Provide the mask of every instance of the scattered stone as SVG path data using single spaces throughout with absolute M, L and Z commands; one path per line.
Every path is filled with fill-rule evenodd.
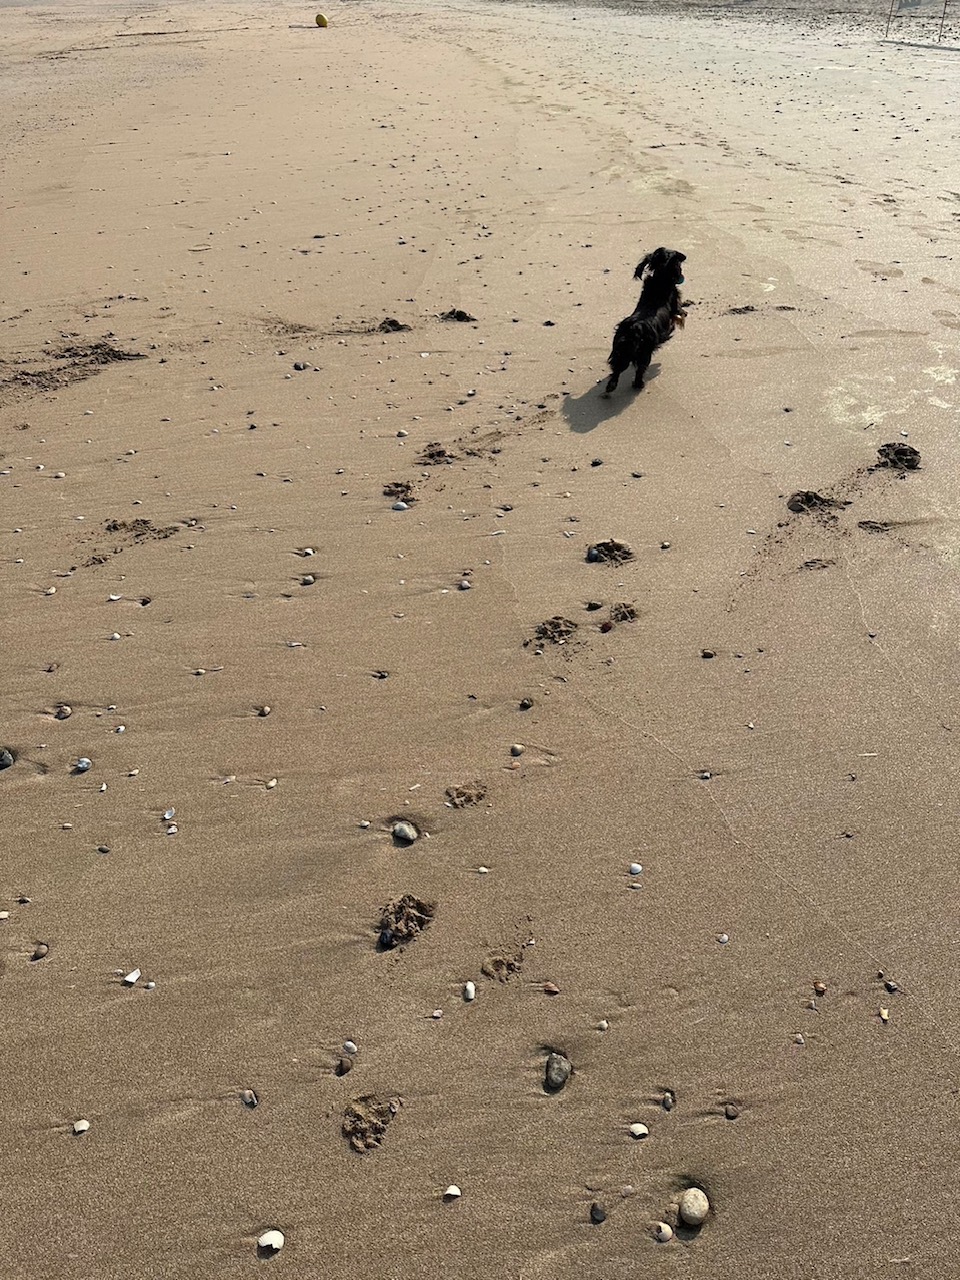
M 92 761 L 86 757 L 81 757 L 74 763 L 74 773 L 83 773 L 89 770 L 92 766 Z
M 413 941 L 430 923 L 435 913 L 435 904 L 421 900 L 414 895 L 409 893 L 403 895 L 400 899 L 390 903 L 382 909 L 378 928 L 380 947 L 387 950 L 396 948 Z
M 524 754 L 525 748 L 523 744 L 516 743 L 510 746 L 510 753 L 512 757 L 518 757 Z
M 591 467 L 599 467 L 603 465 L 604 461 L 602 458 L 595 458 L 591 460 Z
M 455 1184 L 450 1184 L 443 1193 L 443 1200 L 448 1203 L 452 1203 L 461 1198 L 462 1194 L 460 1187 Z
M 466 591 L 472 589 L 472 583 L 466 578 L 462 578 L 458 584 L 458 589 L 462 591 Z
M 609 1022 L 605 1019 L 601 1019 L 597 1025 L 597 1029 L 601 1032 L 606 1032 L 609 1028 Z
M 629 874 L 632 876 L 637 876 L 643 873 L 643 865 L 635 862 L 630 864 L 629 869 Z
M 344 1042 L 342 1047 L 343 1053 L 352 1057 L 358 1054 L 358 1045 L 353 1041 L 349 1039 Z
M 307 363 L 299 361 L 293 363 L 293 369 L 296 371 L 306 371 L 309 367 Z
M 244 1106 L 250 1109 L 254 1109 L 258 1107 L 259 1103 L 259 1097 L 253 1089 L 247 1088 L 241 1092 L 241 1100 Z
M 343 1056 L 339 1059 L 335 1069 L 335 1074 L 339 1077 L 346 1075 L 354 1067 L 354 1058 L 349 1056 Z
M 416 500 L 413 482 L 402 480 L 387 482 L 383 487 L 383 495 L 387 497 L 402 500 L 408 503 L 412 503 Z
M 586 560 L 591 563 L 606 563 L 618 565 L 628 561 L 634 558 L 634 554 L 628 544 L 611 538 L 588 547 L 586 555 Z
M 362 1153 L 375 1149 L 382 1144 L 389 1124 L 399 1111 L 402 1101 L 400 1097 L 393 1097 L 385 1100 L 373 1094 L 354 1098 L 346 1109 L 342 1126 L 342 1132 L 353 1150 Z
M 655 1224 L 654 1231 L 654 1238 L 661 1243 L 666 1243 L 672 1240 L 674 1236 L 673 1228 L 667 1223 L 662 1221 Z
M 633 1138 L 639 1140 L 648 1136 L 649 1130 L 645 1124 L 637 1122 L 630 1125 L 629 1131 Z
M 673 1110 L 676 1104 L 676 1097 L 673 1091 L 668 1089 L 664 1093 L 661 1102 L 662 1107 L 665 1111 L 669 1112 Z
M 49 954 L 50 948 L 49 944 L 42 942 L 37 942 L 30 958 L 32 962 L 37 962 L 43 959 Z
M 53 714 L 54 720 L 69 720 L 73 713 L 73 709 L 68 702 L 61 702 Z
M 285 1241 L 283 1233 L 276 1229 L 271 1229 L 262 1233 L 257 1240 L 257 1246 L 258 1254 L 262 1257 L 273 1257 L 283 1248 Z
M 891 994 L 896 993 L 900 989 L 898 984 L 893 979 L 884 979 L 884 986 L 887 992 Z
M 560 988 L 555 983 L 547 981 L 543 983 L 542 988 L 545 995 L 552 996 L 556 996 L 561 993 Z
M 476 997 L 476 988 L 475 983 L 471 981 L 467 981 L 464 985 L 463 990 L 463 998 L 465 1002 L 473 1002 Z
M 687 1226 L 698 1227 L 702 1225 L 710 1211 L 709 1199 L 700 1187 L 689 1187 L 681 1195 L 678 1208 L 680 1218 Z
M 91 1126 L 89 1121 L 85 1119 L 77 1119 L 72 1126 L 72 1131 L 75 1136 L 80 1136 L 88 1132 Z
M 447 802 L 452 808 L 460 809 L 478 804 L 483 800 L 486 794 L 486 787 L 481 781 L 476 781 L 458 786 L 448 787 L 445 792 Z
M 814 991 L 817 996 L 822 996 L 826 994 L 827 990 L 827 985 L 821 981 L 816 981 L 814 984 Z
M 257 717 L 264 718 L 270 715 L 272 708 L 268 705 L 263 705 L 256 708 Z
M 411 326 L 401 322 L 393 317 L 385 317 L 377 327 L 377 332 L 384 333 L 391 333 L 402 332 L 411 330 Z
M 740 1114 L 739 1108 L 734 1103 L 727 1103 L 724 1108 L 724 1115 L 727 1120 L 734 1121 L 738 1119 Z
M 559 1092 L 566 1084 L 573 1072 L 572 1065 L 565 1055 L 554 1051 L 549 1054 L 545 1066 L 545 1091 L 552 1093 Z
M 883 444 L 878 450 L 878 467 L 891 467 L 902 471 L 919 469 L 921 456 L 916 448 L 899 442 Z
M 863 520 L 858 522 L 858 528 L 865 532 L 881 534 L 889 532 L 891 527 L 889 523 L 873 520 Z
M 11 749 L 3 746 L 0 750 L 0 771 L 5 770 L 12 767 L 16 760 L 16 753 Z
M 519 710 L 524 711 L 528 710 L 533 707 L 534 703 L 531 698 L 525 697 L 519 702 Z
M 595 1201 L 591 1204 L 590 1213 L 590 1220 L 595 1225 L 600 1225 L 607 1219 L 607 1212 L 601 1203 Z
M 469 323 L 476 323 L 476 318 L 464 310 L 456 308 L 454 308 L 442 313 L 439 317 L 440 320 L 446 322 Z
M 419 837 L 420 833 L 415 825 L 407 821 L 401 820 L 393 824 L 392 831 L 393 838 L 398 842 L 404 845 L 409 845 L 415 842 Z
M 409 504 L 401 500 L 398 500 L 392 504 L 391 508 L 393 511 L 400 512 L 409 510 Z
M 716 651 L 709 649 L 701 649 L 701 659 L 708 660 L 714 658 L 716 655 Z

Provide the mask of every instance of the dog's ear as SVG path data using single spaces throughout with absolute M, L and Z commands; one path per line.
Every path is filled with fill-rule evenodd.
M 641 279 L 645 270 L 650 265 L 654 254 L 647 254 L 637 265 L 634 272 L 634 279 Z

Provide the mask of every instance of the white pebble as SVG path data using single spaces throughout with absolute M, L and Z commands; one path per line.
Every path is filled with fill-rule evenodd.
M 85 1119 L 77 1119 L 72 1126 L 73 1134 L 79 1136 L 89 1131 L 90 1127 L 90 1122 Z
M 634 876 L 642 874 L 643 870 L 643 865 L 635 862 L 630 864 L 629 871 L 630 875 Z
M 477 868 L 477 873 L 481 875 L 489 874 L 489 868 L 483 865 L 482 865 Z
M 673 1239 L 674 1232 L 671 1226 L 665 1222 L 658 1222 L 655 1227 L 654 1232 L 655 1239 L 659 1242 L 664 1243 L 668 1242 Z
M 92 761 L 86 757 L 80 757 L 76 762 L 74 767 L 77 772 L 87 772 L 92 766 Z
M 141 971 L 139 968 L 135 968 L 123 977 L 122 981 L 125 986 L 134 986 L 141 977 Z
M 728 933 L 723 933 L 717 936 L 717 942 L 722 945 L 726 945 L 730 941 Z
M 455 1184 L 450 1184 L 445 1190 L 443 1194 L 443 1199 L 446 1201 L 454 1201 L 462 1197 L 462 1192 L 460 1187 Z
M 364 829 L 364 830 L 369 828 L 371 824 L 369 820 L 361 820 L 359 824 L 360 829 Z
M 145 990 L 154 990 L 156 987 L 156 982 L 152 980 L 145 982 Z
M 264 1231 L 257 1239 L 257 1249 L 271 1255 L 278 1253 L 283 1248 L 284 1242 L 284 1237 L 283 1233 L 275 1229 Z
M 710 1210 L 709 1200 L 703 1190 L 697 1187 L 689 1187 L 682 1193 L 679 1203 L 679 1215 L 683 1222 L 690 1226 L 700 1226 L 706 1218 Z
M 51 596 L 55 594 L 57 590 L 55 586 L 47 587 L 44 592 L 45 596 Z
M 645 1124 L 637 1122 L 630 1125 L 629 1130 L 632 1136 L 636 1139 L 642 1139 L 649 1135 L 649 1129 Z
M 343 1052 L 349 1056 L 355 1056 L 358 1052 L 358 1046 L 353 1040 L 346 1040 L 343 1045 Z
M 393 504 L 391 509 L 394 511 L 400 512 L 409 510 L 409 505 L 401 500 L 399 500 Z
M 463 993 L 463 999 L 467 1002 L 472 1002 L 476 997 L 476 985 L 471 981 L 469 981 L 464 984 Z
M 606 1032 L 609 1028 L 609 1023 L 606 1019 L 602 1019 L 598 1024 L 597 1029 L 602 1032 Z
M 163 814 L 163 819 L 168 822 L 172 820 L 175 816 L 176 812 L 175 808 L 171 806 L 171 807 L 165 810 Z
M 113 602 L 118 602 L 122 597 L 118 594 L 108 594 L 108 601 Z
M 268 780 L 266 784 L 266 789 L 275 789 L 278 785 L 278 778 L 273 778 Z
M 110 640 L 113 641 L 120 641 L 121 637 L 120 633 L 111 633 Z

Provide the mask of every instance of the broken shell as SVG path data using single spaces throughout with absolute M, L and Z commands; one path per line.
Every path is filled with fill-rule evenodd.
M 465 1002 L 472 1002 L 476 997 L 476 987 L 473 981 L 469 981 L 464 984 L 463 991 L 463 998 Z
M 690 1226 L 699 1226 L 703 1223 L 710 1211 L 709 1201 L 704 1191 L 698 1187 L 689 1187 L 681 1195 L 678 1208 L 680 1217 L 684 1223 Z
M 139 968 L 135 968 L 122 978 L 123 985 L 130 987 L 134 986 L 139 980 L 141 976 L 141 971 Z
M 72 1126 L 72 1131 L 74 1135 L 79 1136 L 89 1131 L 90 1127 L 90 1122 L 85 1119 L 77 1119 Z
M 654 1230 L 654 1237 L 658 1242 L 665 1243 L 673 1239 L 674 1232 L 671 1226 L 667 1223 L 661 1221 L 656 1224 Z
M 72 707 L 68 704 L 61 704 L 56 709 L 54 713 L 55 718 L 59 720 L 64 720 L 68 718 L 72 715 Z
M 46 588 L 44 592 L 45 596 L 51 596 L 56 594 L 57 589 L 55 586 L 51 586 Z
M 632 1136 L 636 1139 L 642 1139 L 649 1135 L 649 1128 L 643 1123 L 637 1122 L 630 1125 L 629 1130 Z
M 884 1007 L 880 1007 L 879 1012 L 879 1016 L 882 1022 L 886 1023 L 889 1021 L 890 1015 L 889 1009 Z
M 267 704 L 257 708 L 257 715 L 262 718 L 270 715 L 272 708 Z
M 822 996 L 826 994 L 827 988 L 826 984 L 821 981 L 816 981 L 814 984 L 814 991 L 817 996 Z
M 450 1184 L 443 1193 L 443 1197 L 444 1201 L 449 1202 L 455 1201 L 461 1198 L 462 1194 L 460 1187 L 455 1184 Z
M 175 817 L 176 811 L 174 807 L 170 807 L 164 811 L 163 816 L 164 821 L 171 821 Z
M 253 1109 L 259 1105 L 259 1101 L 258 1096 L 253 1089 L 248 1088 L 241 1091 L 241 1100 L 246 1107 Z
M 271 1229 L 262 1233 L 257 1240 L 258 1251 L 265 1256 L 273 1256 L 283 1248 L 285 1242 L 283 1233 L 275 1229 Z
M 542 988 L 545 995 L 552 996 L 560 995 L 560 988 L 555 984 L 551 982 L 545 982 Z

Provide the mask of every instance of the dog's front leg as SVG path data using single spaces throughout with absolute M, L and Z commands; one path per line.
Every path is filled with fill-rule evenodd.
M 617 389 L 620 374 L 619 371 L 613 373 L 609 379 L 602 394 L 604 398 L 608 397 Z

